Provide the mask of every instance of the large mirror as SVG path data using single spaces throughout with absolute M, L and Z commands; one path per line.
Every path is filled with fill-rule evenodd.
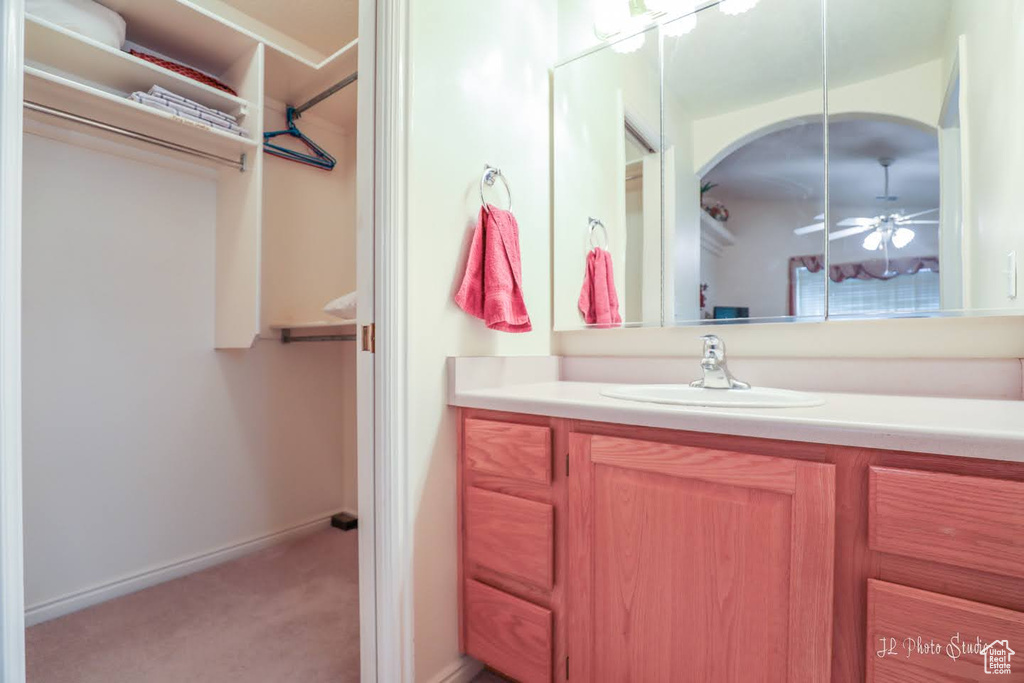
M 1024 307 L 1017 295 L 1017 256 L 1024 254 L 1024 234 L 1015 212 L 1024 177 L 1024 0 L 829 0 L 825 22 L 823 0 L 730 0 L 695 5 L 696 11 L 674 18 L 658 12 L 694 2 L 627 2 L 631 20 L 659 21 L 657 32 L 611 38 L 609 45 L 556 67 L 554 74 L 554 285 L 556 330 L 618 325 L 727 324 L 865 317 L 955 315 L 1019 311 Z M 661 100 L 661 117 L 650 114 L 649 102 Z
M 555 73 L 554 174 L 556 188 L 554 246 L 556 257 L 553 277 L 558 303 L 554 310 L 555 329 L 573 329 L 583 325 L 660 324 L 663 317 L 662 301 L 661 112 L 659 46 L 656 28 L 561 66 Z

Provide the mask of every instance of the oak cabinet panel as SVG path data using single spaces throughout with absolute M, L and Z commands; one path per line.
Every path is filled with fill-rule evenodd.
M 547 683 L 551 680 L 552 636 L 552 615 L 550 610 L 537 606 L 476 581 L 467 581 L 465 592 L 466 653 L 483 661 L 522 683 Z
M 996 655 L 1006 641 L 1011 649 L 1024 643 L 1024 613 L 875 580 L 868 581 L 867 683 L 966 683 L 972 681 L 1024 681 L 1024 667 L 1010 655 L 1010 672 L 1000 674 L 986 673 L 987 654 L 983 652 L 990 643 L 995 648 L 988 653 Z M 991 670 L 997 667 L 995 655 L 988 664 Z
M 727 682 L 749 681 L 753 670 L 759 680 L 795 683 L 828 681 L 831 664 L 832 602 L 835 496 L 833 465 L 574 433 L 570 440 L 569 537 L 568 637 L 573 676 L 585 681 L 666 681 L 685 680 Z
M 892 468 L 871 467 L 870 475 L 869 545 L 873 550 L 1010 576 L 1024 578 L 1024 482 Z
M 465 456 L 467 467 L 473 471 L 544 484 L 550 483 L 552 474 L 551 441 L 551 431 L 548 427 L 478 419 L 466 419 L 465 424 Z
M 548 590 L 554 585 L 554 511 L 551 505 L 523 499 L 469 486 L 465 495 L 465 560 L 470 567 L 485 567 L 500 574 Z

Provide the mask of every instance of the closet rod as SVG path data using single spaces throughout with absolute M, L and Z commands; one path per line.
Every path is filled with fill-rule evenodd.
M 291 329 L 285 328 L 281 330 L 281 343 L 286 344 L 300 342 L 331 342 L 335 341 L 344 342 L 352 342 L 357 340 L 356 334 L 336 335 L 320 335 L 292 336 Z
M 217 155 L 201 150 L 196 149 L 134 131 L 109 124 L 29 101 L 24 101 L 24 108 L 48 115 L 68 120 L 167 149 L 232 166 L 244 172 L 246 168 L 245 161 L 246 155 L 242 154 L 238 160 Z
M 297 118 L 305 111 L 338 92 L 357 80 L 358 76 L 358 72 L 356 71 L 309 100 L 301 105 L 294 108 L 294 117 Z

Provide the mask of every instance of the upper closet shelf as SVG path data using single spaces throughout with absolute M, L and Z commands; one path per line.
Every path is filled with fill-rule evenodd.
M 236 116 L 246 117 L 251 103 L 246 100 L 156 65 L 125 52 L 116 49 L 38 18 L 26 16 L 25 30 L 26 62 L 30 66 L 75 80 L 115 95 L 126 97 L 135 91 L 148 91 L 151 86 L 157 85 L 208 107 Z
M 178 145 L 223 157 L 237 159 L 256 150 L 258 144 L 253 140 L 197 123 L 70 79 L 30 66 L 25 67 L 25 100 L 28 105 L 37 104 Z M 36 116 L 30 106 L 26 113 Z M 43 114 L 41 120 L 48 120 L 47 115 Z

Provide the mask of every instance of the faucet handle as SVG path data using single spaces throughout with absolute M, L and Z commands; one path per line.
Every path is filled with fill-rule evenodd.
M 726 352 L 725 343 L 716 335 L 712 334 L 702 335 L 703 345 L 703 357 L 706 359 L 712 359 L 719 362 L 724 361 Z

